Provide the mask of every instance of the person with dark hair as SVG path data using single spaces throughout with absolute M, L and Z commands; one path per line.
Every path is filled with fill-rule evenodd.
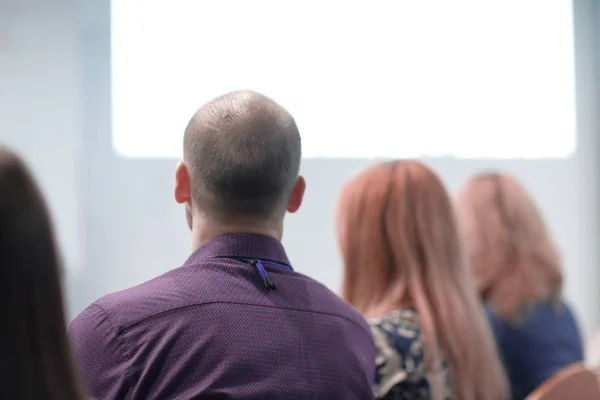
M 78 362 L 93 394 L 100 399 L 191 399 L 330 400 L 371 399 L 375 373 L 375 348 L 368 324 L 357 311 L 319 283 L 294 271 L 281 243 L 284 215 L 300 208 L 306 183 L 300 175 L 301 141 L 295 121 L 286 110 L 269 98 L 251 91 L 238 91 L 219 97 L 201 107 L 191 120 L 184 135 L 184 159 L 176 169 L 174 197 L 177 202 L 184 205 L 192 237 L 192 254 L 183 266 L 136 287 L 106 296 L 93 303 L 72 323 L 70 332 L 76 348 Z
M 60 264 L 50 219 L 43 197 L 34 180 L 19 157 L 6 148 L 0 146 L 0 399 L 63 400 L 78 400 L 83 398 L 76 368 L 71 356 L 63 307 Z

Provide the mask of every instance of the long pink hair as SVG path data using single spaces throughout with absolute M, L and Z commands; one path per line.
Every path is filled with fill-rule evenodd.
M 466 262 L 451 200 L 442 182 L 434 172 L 418 161 L 403 160 L 398 162 L 380 164 L 367 169 L 347 184 L 341 195 L 338 214 L 338 237 L 345 268 L 345 276 L 342 289 L 343 297 L 367 317 L 382 316 L 395 309 L 411 305 L 418 314 L 424 342 L 426 362 L 431 363 L 439 347 L 448 359 L 458 400 L 498 400 L 507 398 L 507 383 Z
M 484 302 L 488 304 L 505 319 L 518 321 L 520 312 L 526 306 L 536 301 L 546 301 L 560 298 L 563 280 L 560 256 L 549 234 L 540 212 L 522 185 L 511 176 L 497 173 L 488 173 L 476 176 L 468 182 L 459 195 L 457 202 L 460 221 L 466 234 L 468 251 L 478 290 Z

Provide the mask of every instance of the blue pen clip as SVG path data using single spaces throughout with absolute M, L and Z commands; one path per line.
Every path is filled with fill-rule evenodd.
M 276 290 L 277 286 L 275 282 L 270 278 L 269 278 L 267 273 L 264 267 L 261 262 L 257 259 L 252 259 L 251 261 L 251 265 L 257 268 L 264 281 L 265 287 L 269 290 Z

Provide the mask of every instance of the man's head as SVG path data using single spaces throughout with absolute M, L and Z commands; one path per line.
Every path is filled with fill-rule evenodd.
M 267 97 L 252 91 L 239 91 L 223 95 L 202 106 L 193 116 L 186 129 L 184 137 L 184 161 L 177 167 L 175 197 L 177 202 L 186 204 L 190 226 L 194 217 L 199 215 L 214 222 L 229 224 L 273 223 L 280 224 L 286 210 L 294 213 L 300 206 L 305 186 L 303 178 L 298 176 L 301 156 L 301 144 L 299 132 L 293 117 L 282 107 Z

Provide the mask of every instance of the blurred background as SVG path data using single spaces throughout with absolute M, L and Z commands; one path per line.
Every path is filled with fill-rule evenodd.
M 0 0 L 0 142 L 9 144 L 26 158 L 42 185 L 53 213 L 64 259 L 70 316 L 74 316 L 97 297 L 141 282 L 182 264 L 189 255 L 190 243 L 183 209 L 172 200 L 173 170 L 179 158 L 183 129 L 195 109 L 210 98 L 233 89 L 255 89 L 275 98 L 296 116 L 304 142 L 303 173 L 309 184 L 303 209 L 286 221 L 284 241 L 294 267 L 338 291 L 342 271 L 335 241 L 335 206 L 340 186 L 356 171 L 379 158 L 420 157 L 432 166 L 454 193 L 471 174 L 493 168 L 517 175 L 536 199 L 564 256 L 567 299 L 572 303 L 588 339 L 600 325 L 600 0 L 575 0 L 345 1 L 217 1 L 89 0 Z

